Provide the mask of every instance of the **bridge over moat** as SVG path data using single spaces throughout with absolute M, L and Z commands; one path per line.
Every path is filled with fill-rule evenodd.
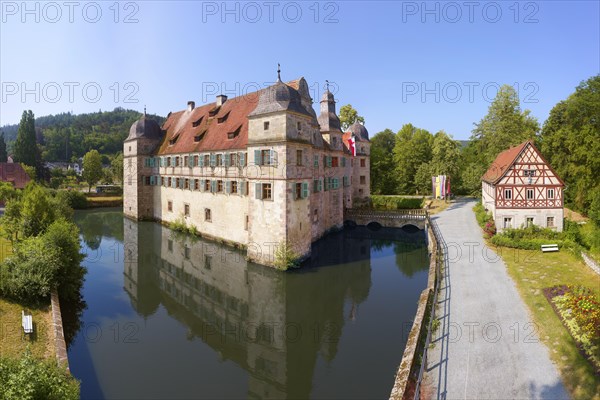
M 400 228 L 411 225 L 421 229 L 425 229 L 427 221 L 427 211 L 422 209 L 390 210 L 382 211 L 358 209 L 346 209 L 344 212 L 344 223 L 368 226 L 370 224 L 376 223 L 384 227 L 393 227 Z

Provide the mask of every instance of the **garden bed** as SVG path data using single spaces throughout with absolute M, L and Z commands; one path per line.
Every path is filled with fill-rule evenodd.
M 581 286 L 565 285 L 561 285 L 543 289 L 544 295 L 576 343 L 578 348 L 581 353 L 594 367 L 598 376 L 600 376 L 600 304 L 595 298 L 591 290 Z

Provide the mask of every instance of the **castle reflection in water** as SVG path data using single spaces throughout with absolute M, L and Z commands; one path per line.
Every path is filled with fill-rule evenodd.
M 371 248 L 394 242 L 398 266 L 409 276 L 427 266 L 427 252 L 422 234 L 406 234 L 396 230 L 365 233 L 360 227 L 356 231 L 333 234 L 313 245 L 312 259 L 300 269 L 284 273 L 246 261 L 241 251 L 188 235 L 179 234 L 159 224 L 124 219 L 124 287 L 136 312 L 145 319 L 154 314 L 162 304 L 168 314 L 187 327 L 187 340 L 202 340 L 224 359 L 231 360 L 248 372 L 248 396 L 255 398 L 308 398 L 311 394 L 315 365 L 319 356 L 329 362 L 336 357 L 344 324 L 360 318 L 359 307 L 369 296 L 372 269 Z M 312 276 L 318 271 L 319 280 Z

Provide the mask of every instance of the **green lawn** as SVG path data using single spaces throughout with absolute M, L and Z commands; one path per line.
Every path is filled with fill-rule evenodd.
M 498 248 L 518 289 L 539 329 L 538 334 L 543 343 L 547 346 L 552 359 L 559 369 L 565 385 L 574 399 L 591 399 L 600 400 L 600 376 L 596 374 L 591 364 L 581 355 L 569 333 L 553 310 L 542 292 L 543 288 L 564 284 L 583 285 L 593 290 L 598 300 L 600 300 L 600 277 L 585 265 L 582 261 L 566 250 L 554 253 L 543 253 L 539 251 L 521 250 L 505 248 Z
M 55 356 L 53 337 L 51 330 L 51 317 L 50 306 L 42 306 L 31 309 L 6 299 L 0 297 L 0 357 L 10 356 L 18 359 L 29 345 L 32 355 L 36 358 L 41 359 Z M 34 333 L 25 338 L 21 326 L 22 310 L 30 311 L 33 317 L 34 329 Z M 0 261 L 12 253 L 12 247 L 9 241 L 0 236 Z

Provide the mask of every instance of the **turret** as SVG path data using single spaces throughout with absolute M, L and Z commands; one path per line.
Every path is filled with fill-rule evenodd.
M 123 179 L 124 203 L 124 214 L 130 218 L 139 219 L 153 219 L 154 186 L 151 184 L 153 173 L 157 174 L 158 165 L 150 161 L 162 138 L 162 132 L 157 122 L 147 117 L 144 110 L 144 115 L 131 126 L 129 134 L 124 143 L 124 175 Z
M 334 95 L 327 89 L 324 93 L 320 102 L 320 113 L 318 120 L 320 127 L 321 133 L 324 139 L 330 146 L 334 150 L 343 150 L 341 124 L 336 112 Z

